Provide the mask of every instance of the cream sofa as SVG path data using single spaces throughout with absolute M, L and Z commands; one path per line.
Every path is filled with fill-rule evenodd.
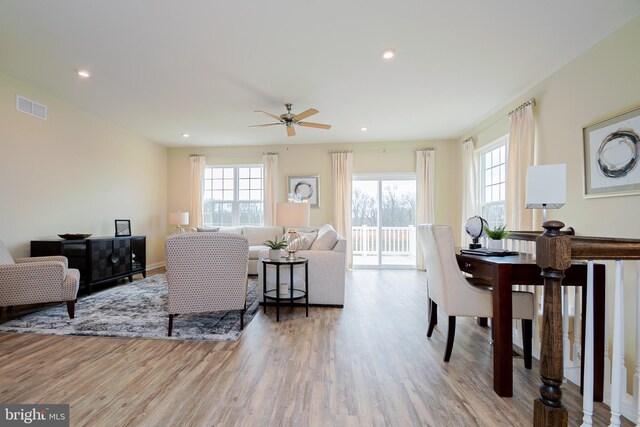
M 330 225 L 325 225 L 318 230 L 318 236 L 312 244 L 310 248 L 297 251 L 296 256 L 308 258 L 309 304 L 344 307 L 346 252 L 346 240 L 335 232 Z M 304 289 L 304 266 L 294 266 L 294 287 Z M 267 285 L 269 289 L 275 288 L 275 266 L 267 265 Z M 280 266 L 280 284 L 290 284 L 289 266 Z M 263 269 L 261 265 L 258 269 L 259 286 L 263 285 Z M 322 240 L 324 231 L 335 234 L 335 239 L 331 238 Z M 263 249 L 259 255 L 260 259 L 268 257 L 268 249 Z M 262 287 L 258 293 L 258 301 L 263 302 Z
M 336 306 L 342 307 L 344 303 L 345 273 L 346 263 L 346 241 L 342 236 L 338 235 L 330 225 L 325 225 L 319 229 L 311 228 L 297 229 L 301 235 L 317 232 L 318 238 L 312 233 L 305 241 L 307 249 L 299 250 L 295 255 L 308 258 L 310 304 Z M 226 227 L 209 228 L 208 231 L 219 231 L 227 233 L 240 234 L 247 238 L 249 245 L 248 275 L 258 275 L 260 287 L 258 294 L 259 301 L 263 303 L 262 290 L 262 264 L 258 261 L 263 258 L 268 258 L 268 247 L 264 245 L 264 241 L 282 237 L 286 230 L 279 226 L 248 226 Z M 294 287 L 304 287 L 304 268 L 294 266 Z M 270 288 L 275 286 L 275 267 L 269 267 L 267 275 Z M 284 274 L 281 278 L 281 284 L 289 284 L 289 276 Z M 281 272 L 288 268 L 281 266 Z M 197 229 L 202 232 L 208 229 Z
M 240 234 L 247 238 L 249 246 L 249 250 L 248 275 L 254 275 L 258 274 L 258 268 L 259 254 L 261 250 L 267 249 L 269 248 L 263 244 L 267 240 L 273 240 L 276 238 L 281 239 L 285 231 L 282 226 L 247 226 L 227 227 L 219 227 L 219 231 L 227 233 Z

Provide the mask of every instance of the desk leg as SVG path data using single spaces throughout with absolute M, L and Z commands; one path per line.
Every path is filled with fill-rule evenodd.
M 492 324 L 494 353 L 493 358 L 494 391 L 501 397 L 511 397 L 513 393 L 513 354 L 512 331 L 512 301 L 511 278 L 511 264 L 498 264 L 496 267 L 498 271 L 493 282 L 493 319 Z

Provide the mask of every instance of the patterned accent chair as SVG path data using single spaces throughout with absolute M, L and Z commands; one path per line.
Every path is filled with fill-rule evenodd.
M 74 319 L 75 302 L 79 288 L 80 272 L 76 269 L 68 268 L 68 259 L 63 256 L 34 257 L 14 259 L 1 241 L 0 244 L 0 307 L 12 307 L 16 305 L 34 304 L 66 301 L 69 318 Z
M 169 319 L 168 336 L 172 335 L 174 314 L 240 310 L 241 330 L 244 326 L 243 317 L 246 306 L 248 258 L 248 242 L 246 237 L 238 234 L 216 232 L 214 233 L 188 233 L 172 235 L 167 238 L 165 243 L 166 255 L 166 266 L 168 286 L 168 303 Z

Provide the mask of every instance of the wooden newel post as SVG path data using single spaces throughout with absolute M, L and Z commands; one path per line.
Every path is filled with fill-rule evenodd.
M 561 286 L 565 270 L 571 266 L 571 242 L 569 238 L 560 234 L 560 229 L 565 225 L 559 221 L 548 221 L 543 224 L 544 233 L 536 238 L 536 263 L 542 270 L 541 274 L 544 279 L 544 298 L 540 362 L 540 375 L 542 382 L 540 389 L 540 397 L 534 401 L 534 427 L 567 426 L 568 422 L 567 410 L 562 404 L 563 355 Z

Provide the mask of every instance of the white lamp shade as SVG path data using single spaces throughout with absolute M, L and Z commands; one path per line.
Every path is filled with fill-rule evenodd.
M 308 227 L 310 223 L 310 203 L 296 203 L 282 202 L 277 204 L 276 211 L 276 225 L 288 227 Z
M 539 208 L 557 209 L 563 206 L 566 202 L 566 164 L 550 164 L 546 165 L 539 165 L 529 166 L 526 175 L 526 199 L 525 197 L 526 208 Z
M 189 213 L 187 212 L 173 212 L 169 214 L 169 224 L 172 225 L 188 225 L 189 223 Z

